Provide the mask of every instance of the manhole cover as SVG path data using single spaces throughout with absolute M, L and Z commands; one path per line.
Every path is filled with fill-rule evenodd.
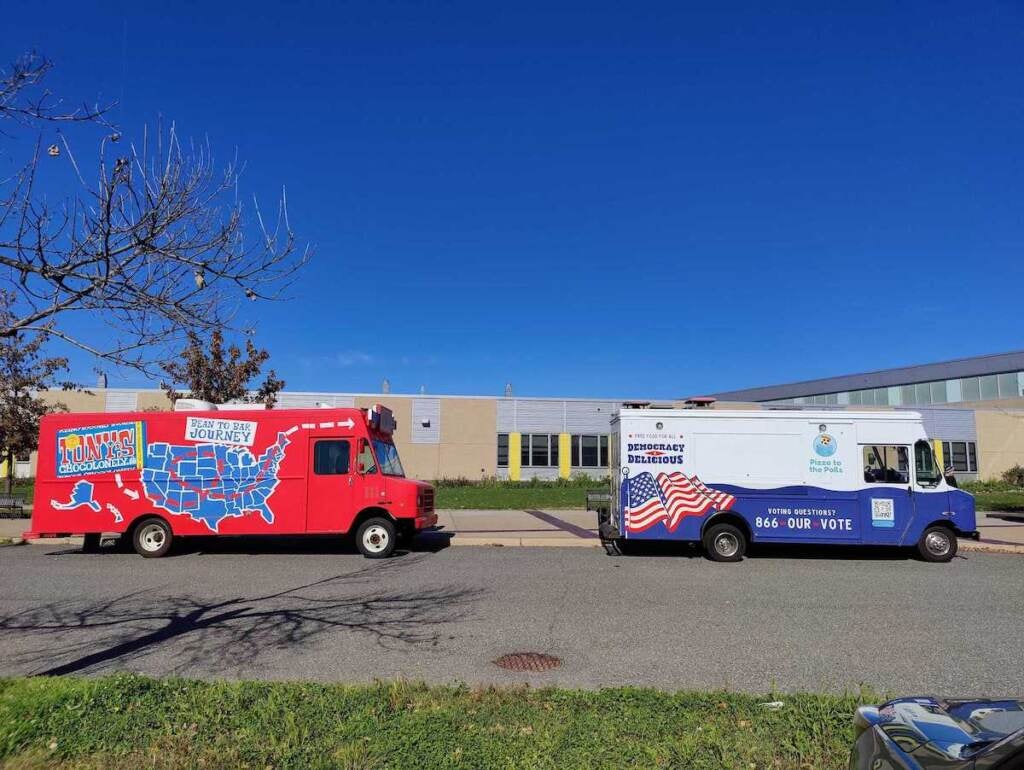
M 534 652 L 517 652 L 504 655 L 494 660 L 494 664 L 502 668 L 513 671 L 532 671 L 536 672 L 549 670 L 561 666 L 561 660 L 555 656 Z

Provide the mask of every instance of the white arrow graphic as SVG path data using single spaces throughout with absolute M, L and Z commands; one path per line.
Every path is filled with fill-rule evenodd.
M 344 427 L 350 429 L 354 427 L 354 421 L 350 418 L 348 418 L 344 421 L 339 421 L 336 423 L 338 427 Z
M 126 496 L 134 500 L 139 500 L 139 492 L 126 488 L 122 490 Z

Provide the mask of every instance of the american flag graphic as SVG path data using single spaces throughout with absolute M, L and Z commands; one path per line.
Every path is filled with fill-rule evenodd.
M 708 488 L 695 476 L 691 478 L 677 471 L 670 473 L 659 473 L 656 478 L 651 472 L 645 472 L 627 480 L 626 529 L 633 532 L 643 531 L 663 521 L 670 532 L 674 531 L 683 518 L 690 516 L 701 516 L 711 510 L 727 510 L 735 503 L 735 498 L 729 494 Z

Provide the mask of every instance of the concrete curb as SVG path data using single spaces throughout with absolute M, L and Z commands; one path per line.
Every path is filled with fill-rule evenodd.
M 1018 555 L 1024 555 L 1024 545 L 1016 546 L 1018 545 L 995 544 L 983 543 L 971 540 L 959 539 L 959 550 L 971 552 L 1011 554 Z
M 456 532 L 450 541 L 450 545 L 462 547 L 468 546 L 527 547 L 600 547 L 600 539 L 592 539 L 557 537 L 506 537 L 488 538 L 459 536 Z

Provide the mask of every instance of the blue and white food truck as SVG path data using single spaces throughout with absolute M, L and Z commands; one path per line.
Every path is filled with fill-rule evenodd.
M 609 553 L 619 552 L 623 543 L 635 540 L 671 540 L 701 542 L 710 558 L 720 561 L 739 561 L 750 542 L 899 546 L 915 547 L 925 561 L 950 561 L 957 552 L 957 536 L 977 537 L 973 496 L 947 484 L 918 412 L 891 412 L 625 408 L 612 418 L 611 457 L 619 459 L 611 474 L 611 505 L 598 516 L 601 536 Z

